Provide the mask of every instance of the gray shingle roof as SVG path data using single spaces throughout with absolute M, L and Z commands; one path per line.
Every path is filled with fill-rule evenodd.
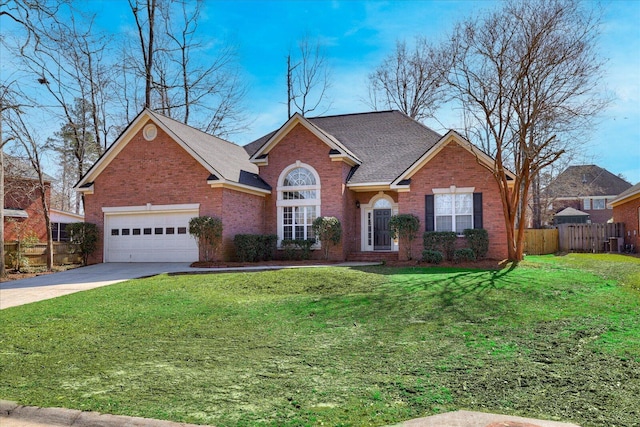
M 575 166 L 570 166 L 557 177 L 546 189 L 552 197 L 575 197 L 598 196 L 610 196 L 619 194 L 631 187 L 630 183 L 606 170 L 595 165 L 579 165 Z
M 630 196 L 640 193 L 640 182 L 639 182 L 618 195 L 614 200 L 611 200 L 611 203 L 619 201 L 624 199 Z
M 9 155 L 5 153 L 4 156 L 4 169 L 7 177 L 16 178 L 20 178 L 28 180 L 38 180 L 38 176 L 34 168 L 28 160 Z M 54 181 L 54 178 L 45 173 L 43 175 L 45 182 L 50 182 Z
M 189 148 L 205 163 L 222 179 L 263 189 L 271 189 L 260 179 L 256 179 L 258 167 L 249 161 L 249 157 L 244 148 L 235 144 L 206 133 L 163 115 L 150 111 L 146 111 L 173 133 L 173 137 L 178 139 Z
M 441 135 L 398 111 L 383 111 L 366 113 L 307 118 L 316 127 L 334 138 L 361 160 L 361 165 L 352 173 L 348 182 L 354 184 L 358 184 L 378 182 L 390 183 L 440 140 Z M 251 156 L 275 133 L 269 133 L 244 147 Z

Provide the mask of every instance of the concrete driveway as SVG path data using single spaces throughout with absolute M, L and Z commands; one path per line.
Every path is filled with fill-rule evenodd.
M 179 272 L 211 271 L 211 269 L 203 269 L 191 268 L 188 263 L 105 263 L 82 267 L 61 272 L 43 275 L 31 278 L 5 282 L 0 283 L 0 309 L 7 308 L 56 297 L 137 278 L 156 275 L 164 273 Z

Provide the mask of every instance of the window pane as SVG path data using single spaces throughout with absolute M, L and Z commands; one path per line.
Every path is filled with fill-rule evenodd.
M 158 227 L 154 229 L 154 234 L 163 234 L 163 229 L 162 227 Z
M 285 207 L 284 210 L 284 216 L 283 214 L 284 222 L 282 222 L 286 225 L 291 225 L 293 222 L 293 208 L 291 207 Z
M 175 234 L 175 228 L 173 227 L 167 227 L 166 230 L 166 234 Z
M 303 239 L 305 238 L 304 233 L 305 226 L 295 226 L 295 239 Z
M 295 224 L 304 224 L 304 219 L 305 217 L 304 212 L 304 208 L 302 207 L 296 207 L 295 210 Z
M 310 207 L 306 207 L 307 215 L 307 224 L 310 225 L 311 225 L 316 218 L 316 207 L 314 206 L 308 206 Z
M 584 199 L 584 209 L 587 210 L 591 210 L 591 200 L 589 199 Z
M 51 222 L 52 230 L 52 240 L 55 241 L 60 241 L 59 238 L 59 223 L 54 223 L 56 222 L 52 223 Z
M 114 236 L 118 236 L 119 234 L 119 229 L 111 229 L 111 235 Z
M 386 199 L 378 199 L 374 204 L 374 209 L 390 209 L 392 208 L 392 204 Z
M 593 199 L 593 209 L 596 210 L 601 210 L 605 209 L 605 199 Z
M 465 194 L 455 194 L 455 211 L 456 215 L 471 215 L 473 212 L 473 199 L 472 194 L 469 193 Z
M 466 229 L 471 229 L 472 227 L 472 215 L 458 215 L 460 216 L 456 216 L 456 232 L 459 234 L 464 233 L 462 232 Z
M 122 234 L 123 236 L 126 235 L 130 235 L 130 230 L 127 228 L 123 228 L 122 230 Z
M 436 231 L 453 231 L 452 226 L 452 217 L 450 216 L 437 216 L 436 219 Z
M 452 204 L 453 200 L 452 194 L 435 194 L 435 215 L 451 215 L 453 206 Z
M 295 168 L 287 174 L 283 184 L 285 186 L 295 186 L 316 185 L 315 178 L 312 173 L 308 170 L 304 168 Z
M 187 232 L 187 228 L 185 227 L 178 227 L 177 232 L 177 234 L 186 234 Z
M 136 228 L 132 229 L 132 234 L 135 235 L 140 235 L 141 233 L 141 229 L 139 228 Z
M 69 237 L 66 229 L 68 224 L 66 223 L 60 223 L 60 233 L 59 235 L 60 241 L 65 241 L 63 242 L 69 241 Z
M 288 240 L 289 240 L 293 239 L 292 234 L 292 226 L 284 226 L 283 231 L 283 239 Z
M 143 230 L 143 234 L 146 235 L 151 235 L 152 233 L 152 229 L 150 228 L 144 228 Z

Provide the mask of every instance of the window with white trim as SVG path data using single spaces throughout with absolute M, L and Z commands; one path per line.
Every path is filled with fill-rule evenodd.
M 312 228 L 312 223 L 320 214 L 320 182 L 318 174 L 312 167 L 298 163 L 284 170 L 279 179 L 278 192 L 278 230 L 279 240 L 288 239 L 311 239 L 315 237 Z
M 591 210 L 591 199 L 587 198 L 585 200 L 584 198 L 583 208 L 586 210 Z
M 462 234 L 464 230 L 473 228 L 473 193 L 442 193 L 440 194 L 435 194 L 434 203 L 435 201 L 435 231 L 453 231 L 458 234 Z
M 593 199 L 593 201 L 592 205 L 593 205 L 592 209 L 595 210 L 604 210 L 606 207 L 606 199 Z

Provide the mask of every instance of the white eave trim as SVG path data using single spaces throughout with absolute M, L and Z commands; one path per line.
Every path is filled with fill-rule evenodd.
M 75 191 L 78 192 L 89 195 L 94 194 L 94 185 L 93 182 L 90 186 L 78 187 L 75 188 Z
M 128 214 L 140 214 L 152 212 L 154 213 L 169 212 L 175 213 L 180 212 L 190 212 L 199 211 L 200 203 L 188 204 L 160 205 L 153 205 L 149 203 L 145 205 L 133 206 L 107 207 L 103 207 L 102 212 L 109 215 Z
M 227 181 L 218 179 L 219 180 L 208 180 L 207 183 L 212 188 L 226 188 L 250 194 L 261 196 L 263 197 L 272 193 L 270 190 L 262 189 L 234 182 Z
M 391 190 L 390 182 L 371 182 L 367 183 L 346 183 L 347 188 L 357 192 L 368 191 L 386 191 Z
M 626 195 L 625 195 L 621 198 L 616 198 L 612 200 L 607 204 L 612 207 L 612 208 L 621 204 L 623 204 L 632 200 L 640 196 L 640 189 L 637 190 Z

